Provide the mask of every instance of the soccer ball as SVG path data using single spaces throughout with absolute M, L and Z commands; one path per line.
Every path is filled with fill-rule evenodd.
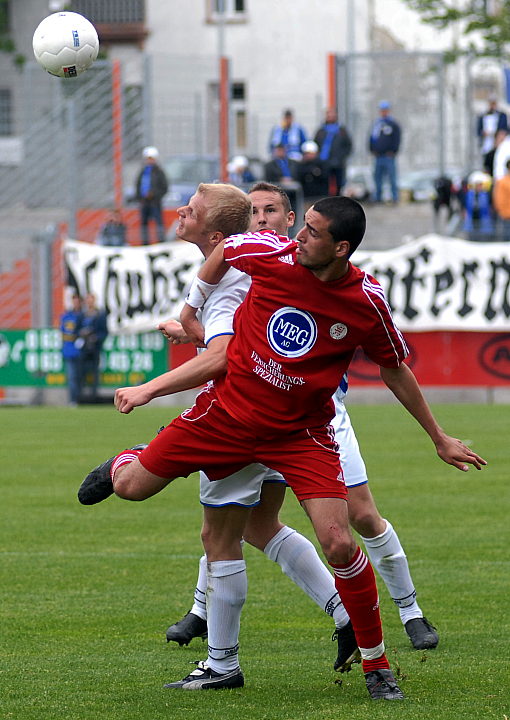
M 33 38 L 33 49 L 36 60 L 49 74 L 64 78 L 71 78 L 77 76 L 89 68 L 97 57 L 99 48 L 99 42 L 96 30 L 90 21 L 78 13 L 70 12 L 57 12 L 43 19 L 35 31 Z

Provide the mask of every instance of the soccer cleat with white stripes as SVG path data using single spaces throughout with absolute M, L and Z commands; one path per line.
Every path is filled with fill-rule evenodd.
M 224 674 L 220 674 L 208 667 L 206 663 L 202 661 L 196 661 L 197 668 L 184 678 L 183 680 L 172 683 L 165 684 L 164 687 L 170 689 L 193 690 L 222 689 L 232 689 L 244 686 L 244 676 L 239 666 L 234 670 Z
M 83 481 L 78 491 L 78 498 L 80 503 L 86 505 L 92 505 L 100 502 L 112 495 L 114 491 L 110 473 L 113 462 L 117 456 L 114 456 L 93 469 L 86 477 Z M 140 444 L 129 449 L 133 450 L 142 450 L 147 447 L 147 444 Z

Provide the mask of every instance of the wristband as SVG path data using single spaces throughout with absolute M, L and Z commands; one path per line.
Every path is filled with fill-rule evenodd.
M 186 303 L 195 309 L 202 308 L 208 298 L 217 286 L 219 284 L 209 284 L 202 280 L 196 275 L 192 282 L 188 295 L 186 299 Z

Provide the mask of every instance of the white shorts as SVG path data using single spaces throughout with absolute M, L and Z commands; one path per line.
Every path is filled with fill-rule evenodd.
M 259 504 L 262 487 L 263 483 L 276 482 L 285 484 L 285 480 L 281 474 L 258 463 L 254 463 L 222 479 L 210 481 L 204 472 L 200 471 L 200 502 L 204 505 L 210 507 L 220 507 L 226 505 L 238 505 L 248 507 L 253 507 Z
M 200 502 L 204 505 L 210 507 L 219 507 L 227 505 L 238 505 L 248 507 L 253 507 L 259 504 L 262 486 L 266 482 L 286 482 L 281 474 L 260 464 L 252 464 L 239 471 L 222 479 L 210 481 L 204 473 L 200 471 Z M 368 482 L 365 466 L 351 422 L 343 401 L 334 396 L 336 414 L 332 422 L 339 448 L 344 480 L 347 487 L 354 487 Z

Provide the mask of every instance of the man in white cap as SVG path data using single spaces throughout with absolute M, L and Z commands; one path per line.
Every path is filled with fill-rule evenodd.
M 255 182 L 255 178 L 249 167 L 249 161 L 247 157 L 242 155 L 238 155 L 233 157 L 231 161 L 228 164 L 227 168 L 229 175 L 228 182 L 234 185 L 239 186 Z
M 156 222 L 158 242 L 164 242 L 165 238 L 161 201 L 168 189 L 168 180 L 163 170 L 157 162 L 159 155 L 157 148 L 149 146 L 144 148 L 143 153 L 144 164 L 138 175 L 136 183 L 136 198 L 140 204 L 140 217 L 142 245 L 149 245 L 148 223 L 151 218 Z

